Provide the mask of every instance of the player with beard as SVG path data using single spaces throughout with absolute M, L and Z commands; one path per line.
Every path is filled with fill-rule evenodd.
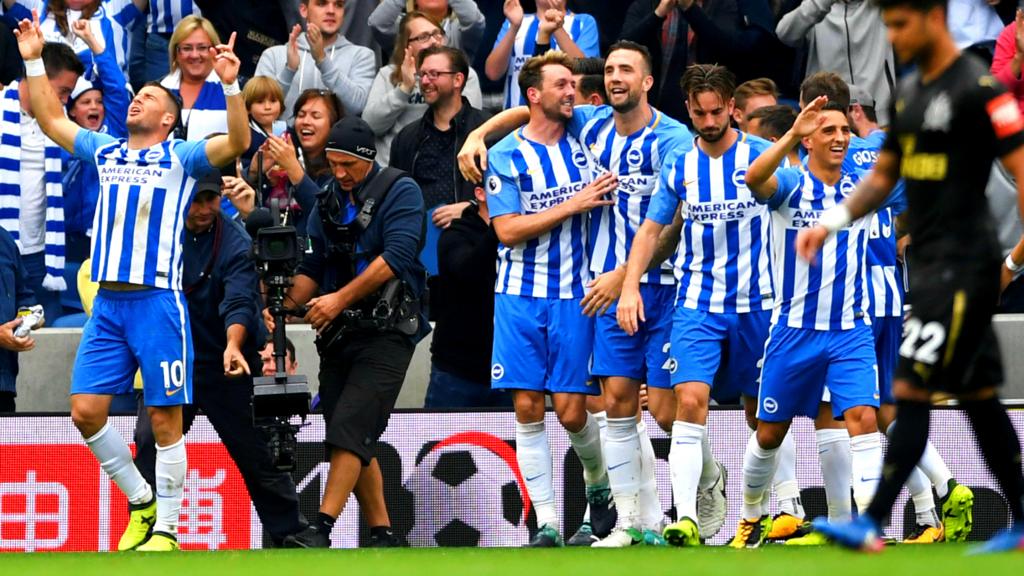
M 673 412 L 675 402 L 668 385 L 668 347 L 675 282 L 670 263 L 657 266 L 642 278 L 643 291 L 651 303 L 650 320 L 637 335 L 625 334 L 616 321 L 615 304 L 621 288 L 631 242 L 649 206 L 663 161 L 673 151 L 688 150 L 692 145 L 689 129 L 649 105 L 647 96 L 653 82 L 649 52 L 642 46 L 625 40 L 610 47 L 604 68 L 604 86 L 610 106 L 577 106 L 567 129 L 581 140 L 598 172 L 612 172 L 619 180 L 610 205 L 590 212 L 590 271 L 595 275 L 582 302 L 586 315 L 596 315 L 593 375 L 602 380 L 605 410 L 594 416 L 607 422 L 604 444 L 605 461 L 616 463 L 608 467 L 610 486 L 618 517 L 618 529 L 609 535 L 601 526 L 584 524 L 568 544 L 620 547 L 638 543 L 664 544 L 660 534 L 664 515 L 657 494 L 654 453 L 644 423 L 638 420 L 640 383 L 648 383 L 652 413 Z M 484 124 L 460 156 L 485 155 L 481 140 L 489 131 L 508 130 L 526 120 L 527 112 L 523 107 L 504 112 Z M 662 256 L 656 260 L 659 265 L 674 251 L 678 238 L 678 227 L 663 235 Z M 671 416 L 667 417 L 666 431 L 671 431 Z M 590 505 L 601 505 L 590 495 Z
M 665 538 L 676 546 L 694 546 L 716 534 L 724 522 L 726 471 L 711 453 L 706 426 L 710 398 L 731 399 L 743 395 L 751 406 L 759 388 L 757 368 L 768 329 L 772 299 L 768 252 L 768 210 L 755 201 L 742 176 L 768 144 L 729 127 L 734 109 L 734 75 L 718 65 L 693 65 L 683 74 L 682 87 L 688 97 L 687 108 L 698 134 L 694 148 L 669 157 L 661 169 L 661 183 L 635 239 L 627 263 L 626 278 L 618 305 L 618 323 L 627 334 L 635 334 L 652 321 L 650 296 L 642 291 L 640 282 L 654 252 L 661 230 L 681 214 L 683 221 L 680 247 L 675 263 L 679 283 L 671 329 L 670 380 L 649 383 L 649 387 L 664 386 L 674 392 L 676 403 L 672 412 L 655 411 L 659 421 L 673 436 L 669 457 L 677 521 L 665 529 Z
M 499 239 L 492 374 L 492 388 L 512 390 L 516 419 L 516 448 L 519 465 L 536 512 L 538 530 L 528 545 L 532 547 L 562 546 L 553 488 L 551 452 L 545 430 L 545 394 L 550 392 L 555 410 L 581 463 L 588 493 L 608 493 L 608 483 L 597 422 L 585 409 L 585 396 L 599 393 L 599 388 L 588 381 L 588 368 L 593 342 L 593 321 L 579 312 L 588 274 L 586 242 L 588 212 L 595 208 L 612 204 L 604 198 L 616 188 L 615 176 L 607 173 L 592 180 L 588 158 L 579 141 L 566 131 L 565 124 L 572 118 L 575 88 L 570 58 L 561 52 L 552 51 L 527 61 L 519 75 L 519 85 L 529 102 L 530 119 L 526 126 L 503 138 L 491 151 L 491 160 L 485 181 L 492 224 Z
M 1014 526 L 991 539 L 981 550 L 996 551 L 1024 548 L 1024 481 L 1021 471 L 1021 447 L 1015 430 L 999 400 L 997 389 L 1003 378 L 1001 360 L 991 320 L 999 298 L 1000 250 L 984 193 L 992 162 L 998 157 L 1017 183 L 1019 197 L 1024 204 L 1024 120 L 1014 98 L 989 75 L 985 65 L 973 56 L 959 53 L 947 27 L 946 0 L 876 0 L 898 58 L 917 64 L 917 71 L 903 79 L 891 113 L 893 122 L 873 172 L 850 197 L 823 216 L 817 227 L 802 232 L 798 239 L 799 254 L 810 259 L 852 220 L 874 211 L 890 194 L 901 175 L 906 185 L 908 230 L 913 239 L 914 253 L 910 266 L 912 312 L 906 321 L 893 388 L 898 410 L 883 468 L 883 478 L 869 507 L 855 521 L 842 523 L 815 522 L 815 526 L 844 546 L 874 550 L 881 549 L 881 525 L 927 446 L 931 395 L 936 390 L 955 395 L 970 421 L 980 450 L 1004 492 Z M 958 511 L 961 525 L 971 520 L 966 509 Z
M 226 97 L 229 134 L 194 143 L 168 138 L 180 121 L 181 102 L 157 83 L 144 86 L 129 105 L 126 122 L 127 140 L 83 129 L 66 118 L 40 60 L 43 44 L 37 13 L 33 12 L 33 21 L 22 20 L 17 31 L 19 48 L 25 61 L 33 111 L 43 131 L 57 144 L 98 168 L 100 189 L 93 230 L 91 279 L 101 285 L 90 320 L 83 331 L 71 378 L 71 417 L 104 471 L 128 498 L 131 508 L 129 523 L 117 546 L 119 550 L 169 551 L 178 549 L 176 534 L 187 464 L 182 427 L 182 405 L 191 403 L 193 354 L 189 323 L 182 293 L 182 256 L 183 226 L 198 178 L 232 161 L 248 147 L 250 135 L 245 107 L 237 81 L 239 61 L 233 53 L 234 33 L 227 45 L 208 47 Z M 133 376 L 141 368 L 145 400 L 157 446 L 155 491 L 151 489 L 132 462 L 129 446 L 107 420 L 112 396 L 132 390 Z

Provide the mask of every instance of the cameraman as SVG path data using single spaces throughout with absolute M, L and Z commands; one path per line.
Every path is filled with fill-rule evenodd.
M 280 545 L 286 536 L 304 538 L 306 522 L 299 511 L 295 485 L 290 475 L 275 468 L 266 439 L 253 425 L 250 404 L 252 389 L 250 366 L 259 366 L 258 344 L 262 342 L 259 307 L 258 278 L 250 254 L 252 242 L 240 224 L 220 212 L 222 183 L 220 173 L 213 173 L 199 180 L 186 220 L 183 254 L 183 290 L 187 301 L 195 354 L 193 403 L 183 408 L 183 430 L 187 432 L 199 408 L 206 415 L 239 469 L 261 522 L 275 545 Z M 155 444 L 149 420 L 141 404 L 135 432 L 136 464 L 145 479 L 155 487 Z
M 334 180 L 319 195 L 306 225 L 313 251 L 301 262 L 288 295 L 288 305 L 309 306 L 305 318 L 318 332 L 317 346 L 320 357 L 319 392 L 326 425 L 325 443 L 330 452 L 330 470 L 315 527 L 319 536 L 316 547 L 329 547 L 331 530 L 358 481 L 362 485 L 381 474 L 374 455 L 376 442 L 384 431 L 408 369 L 416 343 L 430 330 L 419 306 L 425 283 L 425 271 L 417 258 L 424 241 L 425 214 L 422 192 L 415 182 L 401 172 L 376 166 L 375 134 L 363 120 L 355 116 L 343 118 L 331 128 L 325 152 Z M 376 482 L 378 499 L 383 501 L 382 483 Z M 285 545 L 306 545 L 286 540 Z

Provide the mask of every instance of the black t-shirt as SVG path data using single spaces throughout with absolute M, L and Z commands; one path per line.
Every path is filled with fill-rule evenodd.
M 1024 119 L 1013 96 L 989 74 L 986 66 L 974 56 L 963 54 L 937 78 L 923 85 L 917 71 L 903 79 L 889 117 L 895 118 L 883 148 L 900 158 L 900 174 L 906 182 L 908 227 L 913 241 L 915 264 L 946 263 L 970 266 L 989 262 L 1000 257 L 1000 249 L 985 193 L 992 162 L 1024 144 Z

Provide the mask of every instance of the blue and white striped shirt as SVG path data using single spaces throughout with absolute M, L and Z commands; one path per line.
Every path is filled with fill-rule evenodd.
M 745 176 L 748 167 L 770 144 L 741 133 L 735 144 L 722 157 L 712 158 L 698 146 L 668 159 L 662 169 L 659 185 L 647 217 L 664 225 L 670 224 L 679 205 L 684 220 L 680 249 L 674 262 L 678 284 L 677 306 L 717 313 L 741 313 L 772 308 L 772 281 L 768 249 L 770 220 L 767 208 L 758 203 L 746 185 Z
M 774 195 L 766 201 L 772 212 L 773 275 L 776 298 L 773 321 L 790 327 L 820 330 L 848 330 L 860 323 L 871 324 L 867 317 L 869 289 L 865 262 L 871 217 L 860 218 L 829 236 L 817 257 L 817 263 L 811 264 L 799 258 L 794 250 L 798 231 L 816 226 L 822 213 L 845 200 L 854 190 L 862 174 L 843 171 L 837 185 L 827 186 L 808 171 L 800 168 L 784 168 L 774 172 L 779 185 Z
M 591 178 L 589 160 L 579 141 L 567 132 L 558 143 L 550 146 L 527 140 L 521 129 L 504 138 L 490 150 L 487 175 L 485 180 L 488 208 L 492 219 L 509 214 L 534 214 L 553 208 L 570 198 L 587 185 Z M 514 246 L 499 245 L 496 293 L 542 298 L 567 299 L 583 297 L 585 282 L 589 275 L 586 242 L 588 219 L 587 214 L 576 214 L 538 237 Z
M 201 17 L 201 11 L 192 0 L 150 0 L 149 5 L 148 25 L 147 30 L 150 34 L 155 33 L 168 34 L 173 33 L 174 29 L 182 19 L 193 14 Z
M 509 65 L 506 73 L 505 100 L 504 109 L 526 104 L 525 95 L 521 94 L 518 82 L 519 73 L 526 61 L 532 57 L 535 49 L 539 20 L 534 12 L 524 16 L 516 35 L 514 45 L 509 57 Z M 590 14 L 579 14 L 569 11 L 564 18 L 563 27 L 586 57 L 596 57 L 600 55 L 598 24 Z M 496 47 L 509 32 L 510 24 L 506 19 L 493 45 Z M 556 40 L 551 37 L 551 50 L 559 49 Z
M 614 205 L 593 210 L 590 214 L 590 269 L 595 275 L 611 271 L 626 262 L 635 235 L 647 213 L 665 157 L 670 153 L 684 152 L 692 147 L 692 137 L 688 129 L 677 121 L 652 108 L 653 115 L 649 124 L 635 133 L 623 136 L 617 133 L 611 106 L 578 106 L 568 129 L 576 135 L 576 126 L 582 122 L 583 126 L 579 133 L 581 143 L 588 150 L 596 172 L 614 172 L 618 179 L 618 188 L 613 195 Z M 640 279 L 642 283 L 672 286 L 675 282 L 670 261 L 662 265 L 660 273 L 646 274 Z
M 174 290 L 182 290 L 181 265 L 184 223 L 196 186 L 196 177 L 213 170 L 206 156 L 205 142 L 166 141 L 146 149 L 133 150 L 128 148 L 126 140 L 82 129 L 76 136 L 74 150 L 76 157 L 95 163 L 99 172 L 100 192 L 93 223 L 92 280 L 98 282 L 122 282 Z
M 905 292 L 905 273 L 904 266 L 897 257 L 896 231 L 896 217 L 906 208 L 905 183 L 900 179 L 890 195 L 889 203 L 891 207 L 879 210 L 872 217 L 868 246 L 867 259 L 868 272 L 871 285 L 870 298 L 870 312 L 873 317 L 902 317 Z M 877 130 L 861 141 L 865 144 L 857 151 L 849 151 L 847 157 L 852 157 L 857 166 L 864 170 L 870 170 L 877 160 L 877 156 L 886 134 L 881 130 Z

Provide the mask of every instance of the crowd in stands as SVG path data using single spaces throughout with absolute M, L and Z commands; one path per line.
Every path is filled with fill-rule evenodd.
M 478 190 L 459 173 L 456 157 L 468 133 L 495 112 L 524 103 L 516 79 L 528 57 L 558 49 L 577 59 L 577 103 L 603 103 L 603 50 L 621 38 L 646 46 L 654 62 L 650 104 L 682 122 L 690 121 L 679 82 L 687 65 L 716 63 L 728 67 L 737 77 L 735 124 L 776 138 L 792 123 L 802 79 L 818 71 L 835 72 L 852 87 L 851 115 L 885 128 L 895 87 L 907 70 L 895 61 L 878 9 L 868 0 L 0 0 L 0 224 L 15 241 L 29 289 L 46 310 L 47 326 L 77 326 L 85 321 L 75 278 L 89 251 L 98 190 L 96 169 L 53 147 L 35 124 L 20 77 L 25 73 L 11 28 L 37 10 L 48 45 L 47 73 L 52 82 L 67 77 L 60 95 L 70 119 L 87 129 L 126 137 L 125 117 L 133 94 L 148 82 L 157 82 L 180 98 L 183 113 L 175 136 L 197 141 L 227 132 L 226 104 L 210 49 L 235 34 L 252 134 L 251 148 L 223 173 L 221 211 L 243 219 L 259 204 L 279 203 L 302 236 L 318 191 L 333 178 L 324 151 L 331 125 L 347 116 L 361 116 L 376 134 L 377 163 L 405 169 L 422 187 L 431 231 L 422 258 L 434 275 L 451 268 L 446 257 L 485 261 L 480 245 L 492 251 L 497 239 L 487 232 L 486 213 L 460 232 L 476 250 L 467 252 L 454 235 L 437 250 L 437 237 L 477 203 Z M 959 47 L 989 61 L 993 75 L 1009 87 L 1024 110 L 1024 18 L 1011 0 L 949 0 L 949 23 Z M 443 306 L 460 306 L 458 280 L 433 280 L 434 299 L 441 308 L 434 316 L 461 319 Z M 446 371 L 488 386 L 486 361 L 457 367 L 442 345 L 435 353 Z M 1013 210 L 1001 210 L 1006 245 L 1008 251 L 1022 234 Z M 451 346 L 487 349 L 440 327 L 436 337 Z M 13 391 L 15 369 L 0 366 L 0 394 Z M 1024 309 L 1024 289 L 1008 290 L 1008 307 Z M 1013 184 L 997 177 L 990 186 L 1012 200 Z

